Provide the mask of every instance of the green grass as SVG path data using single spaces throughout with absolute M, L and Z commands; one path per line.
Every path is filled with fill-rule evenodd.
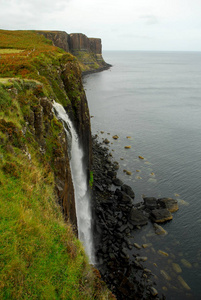
M 2 199 L 0 208 L 1 220 L 1 279 L 1 299 L 27 299 L 27 297 L 34 299 L 68 299 L 78 299 L 80 296 L 80 280 L 82 280 L 82 272 L 85 270 L 87 261 L 81 245 L 75 238 L 72 232 L 70 225 L 63 222 L 61 214 L 55 203 L 53 190 L 53 186 L 44 183 L 43 176 L 37 170 L 33 171 L 31 178 L 26 173 L 33 185 L 25 184 L 22 178 L 16 178 L 9 174 L 0 174 L 1 182 L 1 187 L 0 198 Z M 34 184 L 39 178 L 40 183 Z M 28 171 L 32 171 L 29 166 Z
M 11 105 L 12 101 L 10 96 L 6 90 L 4 88 L 2 84 L 0 84 L 0 110 L 3 110 L 8 109 Z
M 25 50 L 17 49 L 0 49 L 0 54 L 6 54 L 15 53 L 19 53 Z
M 94 181 L 93 175 L 93 171 L 90 171 L 90 174 L 89 185 L 92 189 Z

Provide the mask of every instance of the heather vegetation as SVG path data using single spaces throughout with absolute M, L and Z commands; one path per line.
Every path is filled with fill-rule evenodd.
M 51 103 L 53 99 L 67 106 L 70 101 L 70 91 L 65 91 L 61 75 L 62 66 L 76 63 L 76 59 L 71 55 L 56 47 L 42 36 L 30 31 L 0 31 L 0 36 L 0 224 L 1 240 L 0 251 L 1 255 L 0 266 L 0 299 L 112 299 L 112 296 L 101 280 L 98 272 L 90 266 L 82 245 L 75 235 L 70 223 L 65 221 L 55 193 L 55 160 L 63 155 L 64 150 L 61 145 L 58 136 L 62 135 L 63 127 L 53 114 L 49 120 L 45 114 L 41 128 L 34 127 L 34 116 L 40 115 L 41 111 L 40 99 L 45 98 Z M 72 86 L 76 79 L 74 74 L 69 74 L 69 81 Z M 79 97 L 80 91 L 75 89 L 73 97 Z M 41 137 L 41 130 L 46 134 Z

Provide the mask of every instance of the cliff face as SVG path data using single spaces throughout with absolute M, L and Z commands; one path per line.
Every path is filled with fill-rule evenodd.
M 102 54 L 102 48 L 101 39 L 97 38 L 89 38 L 85 35 L 81 33 L 72 33 L 71 35 L 70 33 L 69 45 L 69 49 L 71 52 L 82 51 L 86 51 L 91 52 L 95 54 Z
M 69 52 L 69 36 L 66 32 L 62 31 L 38 31 L 38 33 L 42 34 L 48 39 L 52 40 L 54 45 L 63 49 L 67 52 Z
M 102 48 L 101 39 L 97 38 L 89 38 L 90 46 L 91 51 L 96 54 L 101 54 L 102 56 Z
M 89 111 L 85 93 L 82 84 L 81 71 L 78 62 L 73 56 L 54 47 L 41 36 L 34 33 L 31 41 L 27 44 L 32 47 L 31 42 L 41 48 L 32 50 L 28 49 L 19 53 L 14 50 L 11 54 L 5 52 L 1 58 L 0 75 L 7 77 L 6 81 L 15 97 L 13 98 L 20 106 L 20 110 L 19 114 L 23 116 L 23 121 L 26 125 L 24 130 L 31 135 L 31 138 L 37 143 L 39 151 L 38 156 L 39 160 L 43 160 L 54 175 L 55 189 L 59 203 L 62 208 L 65 218 L 70 221 L 76 231 L 77 225 L 75 206 L 74 191 L 72 180 L 68 153 L 69 145 L 64 131 L 63 126 L 57 124 L 53 111 L 52 101 L 54 100 L 62 104 L 71 118 L 77 130 L 84 153 L 85 167 L 89 175 L 91 164 L 91 132 Z M 61 46 L 68 48 L 68 35 L 64 32 L 47 32 L 47 36 L 52 39 Z M 17 40 L 19 44 L 19 33 L 17 33 Z M 26 43 L 22 40 L 21 48 Z M 15 49 L 16 47 L 16 36 L 14 36 L 15 40 Z M 17 79 L 8 79 L 13 76 Z M 25 78 L 19 80 L 18 77 Z
M 56 117 L 53 110 L 53 101 L 58 102 L 64 106 L 75 124 L 85 150 L 86 168 L 90 169 L 91 155 L 91 137 L 89 113 L 86 99 L 81 80 L 81 73 L 77 59 L 68 53 L 52 45 L 52 42 L 31 31 L 8 31 L 0 30 L 0 204 L 1 262 L 0 275 L 1 279 L 0 299 L 48 299 L 51 294 L 51 299 L 115 299 L 100 279 L 100 273 L 89 265 L 83 247 L 74 234 L 77 226 L 74 197 L 74 192 L 69 161 L 68 151 L 71 145 L 67 138 L 62 124 Z M 68 36 L 64 33 L 47 34 L 61 46 L 65 46 Z
M 81 144 L 84 150 L 84 159 L 83 159 L 85 166 L 88 171 L 88 175 L 89 177 L 89 172 L 91 168 L 92 154 L 91 133 L 90 116 L 86 96 L 83 87 L 81 77 L 81 71 L 78 63 L 68 61 L 64 64 L 61 76 L 62 76 L 64 87 L 69 98 L 70 102 L 65 105 L 66 110 L 68 111 L 73 121 L 80 139 Z
M 89 38 L 85 35 L 81 33 L 74 33 L 68 34 L 62 31 L 37 31 L 38 33 L 43 35 L 47 38 L 53 41 L 54 45 L 61 48 L 77 57 L 82 71 L 83 73 L 88 72 L 94 72 L 106 69 L 111 66 L 105 62 L 102 56 L 102 46 L 101 39 L 97 38 Z

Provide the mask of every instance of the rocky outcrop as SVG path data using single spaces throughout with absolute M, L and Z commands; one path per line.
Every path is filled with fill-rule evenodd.
M 86 51 L 91 52 L 95 54 L 102 54 L 102 48 L 101 39 L 97 38 L 89 38 L 85 35 L 81 33 L 72 33 L 71 35 L 70 33 L 69 44 L 69 48 L 71 52 L 82 51 Z
M 98 54 L 102 54 L 102 48 L 101 39 L 97 38 L 89 38 L 90 45 L 90 49 L 93 53 Z
M 52 40 L 54 45 L 61 48 L 77 57 L 81 67 L 83 74 L 100 71 L 108 68 L 112 65 L 107 64 L 104 60 L 102 56 L 102 44 L 100 38 L 88 38 L 85 34 L 79 33 L 74 33 L 68 34 L 63 31 L 37 31 L 37 33 L 44 35 L 48 39 Z
M 70 33 L 69 43 L 69 47 L 71 52 L 80 51 L 90 51 L 90 45 L 89 38 L 85 35 L 81 33 L 72 33 L 71 35 Z

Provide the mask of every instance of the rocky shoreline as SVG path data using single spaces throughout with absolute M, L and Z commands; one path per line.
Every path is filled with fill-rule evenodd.
M 111 64 L 105 63 L 105 66 L 101 67 L 100 68 L 91 70 L 85 71 L 82 72 L 82 77 L 83 77 L 90 74 L 97 73 L 110 69 L 112 66 Z
M 128 238 L 134 231 L 147 224 L 149 219 L 154 223 L 155 228 L 160 234 L 164 234 L 164 229 L 156 223 L 164 222 L 172 219 L 172 213 L 178 209 L 177 200 L 166 198 L 158 199 L 151 197 L 145 197 L 143 202 L 134 204 L 135 193 L 130 187 L 117 178 L 118 162 L 113 162 L 112 155 L 104 145 L 98 142 L 94 136 L 92 144 L 93 152 L 93 177 L 94 179 L 92 193 L 93 204 L 92 202 L 93 215 L 94 241 L 96 261 L 96 266 L 99 270 L 103 279 L 119 300 L 128 299 L 165 299 L 165 295 L 160 295 L 157 290 L 156 284 L 153 279 L 154 275 L 151 270 L 146 269 L 143 265 L 147 258 L 140 255 L 140 247 L 137 243 L 132 244 Z M 131 258 L 129 253 L 134 247 L 135 251 Z

